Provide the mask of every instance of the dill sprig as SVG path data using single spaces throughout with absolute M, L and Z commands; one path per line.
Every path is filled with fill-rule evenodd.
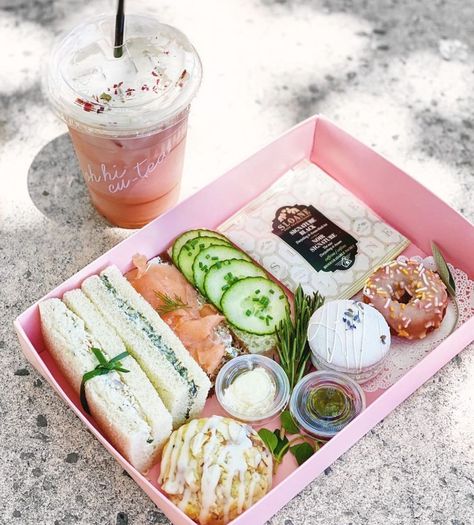
M 299 381 L 305 374 L 310 356 L 310 350 L 307 338 L 307 331 L 310 318 L 315 311 L 324 304 L 324 298 L 318 291 L 311 296 L 305 294 L 301 286 L 297 287 L 294 297 L 294 320 L 289 312 L 287 316 L 279 325 L 276 330 L 277 348 L 280 364 L 288 377 L 291 391 Z
M 168 295 L 158 291 L 154 289 L 155 296 L 160 300 L 162 304 L 156 307 L 156 311 L 161 315 L 163 315 L 179 309 L 189 308 L 189 305 L 184 302 L 179 296 L 175 294 L 173 299 Z

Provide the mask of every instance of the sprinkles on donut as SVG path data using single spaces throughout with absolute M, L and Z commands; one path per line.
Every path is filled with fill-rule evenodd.
M 448 302 L 448 296 L 446 287 L 437 273 L 425 268 L 423 264 L 414 260 L 400 261 L 391 262 L 379 268 L 367 281 L 363 291 L 364 301 L 377 309 L 386 320 L 394 334 L 407 339 L 422 339 L 430 332 L 439 327 L 444 317 Z

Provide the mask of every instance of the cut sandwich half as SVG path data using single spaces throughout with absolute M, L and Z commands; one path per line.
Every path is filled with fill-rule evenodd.
M 139 404 L 144 418 L 151 428 L 151 439 L 157 442 L 159 451 L 169 436 L 172 429 L 172 418 L 163 403 L 158 393 L 133 356 L 129 355 L 121 360 L 122 366 L 130 372 L 120 374 L 122 382 L 126 384 Z M 109 360 L 126 351 L 124 344 L 113 328 L 109 326 L 102 315 L 82 291 L 78 289 L 64 293 L 63 300 L 67 307 L 82 319 L 86 329 L 97 343 L 105 356 Z
M 211 385 L 209 379 L 178 338 L 152 307 L 134 289 L 115 266 L 110 266 L 98 276 L 92 276 L 83 282 L 82 289 L 121 338 L 130 354 L 135 358 L 159 394 L 172 417 L 175 428 L 189 419 L 197 416 L 202 411 Z
M 91 414 L 108 439 L 135 468 L 145 473 L 155 461 L 164 443 L 168 438 L 172 430 L 171 417 L 167 411 L 151 385 L 144 384 L 139 391 L 134 386 L 140 381 L 145 381 L 132 357 L 126 356 L 121 361 L 121 368 L 131 370 L 127 373 L 114 371 L 91 378 L 85 384 L 85 394 Z M 99 362 L 93 352 L 93 348 L 100 349 L 103 355 L 108 359 L 125 351 L 123 344 L 107 327 L 99 314 L 84 296 L 80 297 L 70 291 L 67 302 L 75 305 L 76 311 L 85 316 L 86 322 L 58 299 L 49 299 L 40 303 L 39 308 L 43 335 L 48 348 L 65 376 L 79 395 L 83 376 L 96 368 Z

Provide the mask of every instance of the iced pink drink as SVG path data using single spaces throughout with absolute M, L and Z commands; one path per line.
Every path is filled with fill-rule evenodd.
M 145 137 L 113 139 L 93 136 L 69 127 L 70 133 L 83 175 L 93 203 L 97 210 L 112 223 L 122 227 L 131 228 L 141 227 L 173 205 L 178 200 L 184 158 L 187 124 L 187 114 L 180 122 L 163 131 Z
M 52 54 L 47 81 L 47 88 L 55 109 L 67 124 L 85 181 L 95 208 L 112 223 L 124 227 L 140 227 L 156 217 L 177 201 L 183 166 L 189 105 L 201 81 L 201 65 L 198 55 L 185 36 L 177 30 L 147 17 L 128 16 L 123 58 L 114 58 L 112 44 L 113 18 L 100 17 L 75 29 L 58 44 Z

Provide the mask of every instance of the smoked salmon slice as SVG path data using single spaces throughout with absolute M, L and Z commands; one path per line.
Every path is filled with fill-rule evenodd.
M 174 265 L 163 263 L 149 263 L 144 255 L 136 254 L 132 259 L 136 268 L 127 273 L 126 277 L 135 289 L 139 293 L 151 304 L 179 338 L 193 357 L 209 376 L 213 376 L 221 363 L 225 354 L 225 345 L 219 338 L 216 328 L 225 320 L 212 305 L 200 301 L 197 292 Z

